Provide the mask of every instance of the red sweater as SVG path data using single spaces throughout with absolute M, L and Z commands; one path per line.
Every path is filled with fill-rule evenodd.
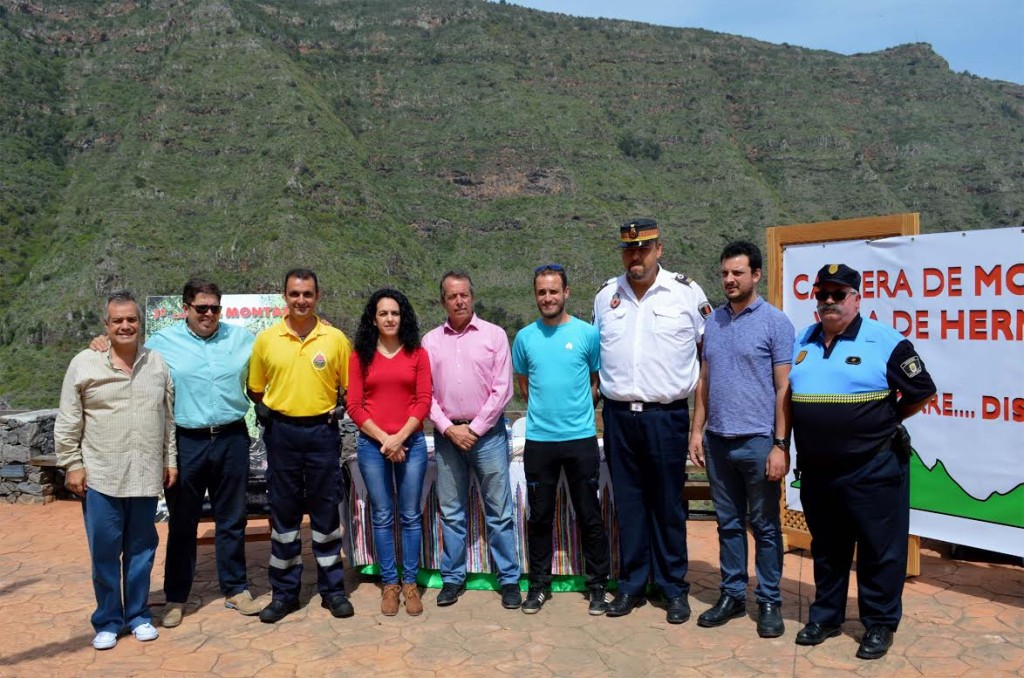
M 403 349 L 390 359 L 377 351 L 364 378 L 360 357 L 354 352 L 350 355 L 349 372 L 349 384 L 346 400 L 348 414 L 361 430 L 367 420 L 371 420 L 387 434 L 398 433 L 411 416 L 421 421 L 428 415 L 431 403 L 432 384 L 428 353 L 422 348 L 417 348 L 411 354 Z

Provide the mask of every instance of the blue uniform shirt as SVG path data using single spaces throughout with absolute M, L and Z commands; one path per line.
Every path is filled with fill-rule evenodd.
M 249 359 L 255 338 L 246 328 L 220 323 L 215 334 L 204 340 L 192 332 L 184 320 L 156 333 L 146 343 L 146 347 L 160 353 L 169 367 L 175 390 L 174 415 L 176 424 L 184 428 L 199 428 L 227 424 L 244 417 L 250 405 L 244 391 Z
M 935 386 L 922 361 L 909 341 L 891 327 L 859 315 L 826 349 L 820 323 L 807 327 L 796 339 L 790 381 L 792 389 L 792 422 L 800 469 L 830 466 L 837 462 L 847 463 L 870 457 L 882 449 L 892 436 L 900 422 L 898 403 L 902 398 L 915 404 L 935 394 Z
M 591 390 L 591 374 L 600 371 L 600 340 L 597 328 L 573 316 L 567 323 L 553 327 L 546 325 L 539 319 L 518 332 L 514 341 L 512 352 L 514 372 L 528 376 L 527 439 L 540 442 L 555 442 L 581 439 L 596 435 L 595 415 Z

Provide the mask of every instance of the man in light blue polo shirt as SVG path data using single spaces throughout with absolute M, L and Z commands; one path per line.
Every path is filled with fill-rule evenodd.
M 782 535 L 780 521 L 780 481 L 789 470 L 789 419 L 787 395 L 795 328 L 786 316 L 759 296 L 756 287 L 762 276 L 762 256 L 755 244 L 739 241 L 728 244 L 720 257 L 723 290 L 729 302 L 717 308 L 705 323 L 701 370 L 697 387 L 689 446 L 690 460 L 698 466 L 706 465 L 717 519 L 720 546 L 721 596 L 716 605 L 699 616 L 698 626 L 716 627 L 745 614 L 747 579 L 747 524 L 749 519 L 755 538 L 756 599 L 759 606 L 757 632 L 763 638 L 779 637 L 784 631 L 781 606 Z M 707 451 L 702 441 L 705 422 L 707 426 Z
M 568 314 L 564 307 L 569 294 L 566 272 L 561 265 L 551 264 L 535 269 L 534 292 L 541 318 L 517 332 L 512 349 L 513 366 L 522 396 L 527 403 L 527 418 L 524 463 L 529 505 L 528 540 L 530 588 L 522 609 L 527 614 L 537 613 L 551 594 L 552 530 L 560 472 L 564 469 L 581 537 L 590 602 L 589 614 L 600 615 L 607 611 L 605 588 L 609 574 L 609 549 L 598 496 L 600 461 L 594 414 L 600 365 L 600 338 L 595 327 Z
M 197 529 L 205 496 L 209 492 L 215 524 L 215 549 L 218 578 L 226 606 L 246 615 L 257 615 L 262 607 L 253 600 L 247 586 L 245 550 L 246 501 L 250 439 L 244 418 L 250 405 L 244 389 L 254 335 L 244 327 L 220 323 L 221 291 L 215 283 L 192 278 L 184 286 L 182 297 L 185 319 L 154 334 L 144 346 L 161 354 L 169 367 L 175 390 L 174 411 L 177 437 L 179 477 L 176 485 L 166 491 L 169 521 L 164 577 L 164 590 L 167 602 L 160 621 L 165 628 L 180 625 L 195 575 Z

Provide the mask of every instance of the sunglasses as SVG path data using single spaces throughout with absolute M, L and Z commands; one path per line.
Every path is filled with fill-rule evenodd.
M 203 315 L 210 312 L 216 315 L 220 313 L 222 309 L 222 306 L 218 304 L 211 305 L 203 304 L 193 304 L 189 306 L 198 314 Z
M 563 266 L 559 264 L 552 263 L 539 266 L 533 270 L 535 274 L 539 273 L 545 270 L 549 270 L 557 272 L 561 272 L 565 270 Z
M 831 291 L 819 290 L 814 295 L 817 301 L 824 302 L 831 298 L 834 302 L 839 303 L 843 302 L 848 296 L 851 296 L 857 293 L 852 291 L 838 290 Z

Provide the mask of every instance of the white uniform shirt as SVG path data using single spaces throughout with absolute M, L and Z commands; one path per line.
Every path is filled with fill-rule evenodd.
M 694 281 L 681 282 L 676 275 L 660 267 L 654 283 L 641 300 L 637 299 L 624 274 L 609 282 L 597 293 L 594 304 L 594 323 L 600 332 L 601 354 L 600 387 L 604 396 L 613 400 L 667 403 L 686 398 L 694 391 L 699 374 L 698 352 L 697 345 L 703 335 L 704 319 L 699 307 L 704 303 L 706 313 L 712 310 L 703 291 Z

